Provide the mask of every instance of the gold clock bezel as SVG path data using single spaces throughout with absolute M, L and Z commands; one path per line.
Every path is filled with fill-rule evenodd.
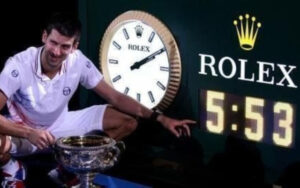
M 99 56 L 99 62 L 100 70 L 103 75 L 105 80 L 113 87 L 109 74 L 107 64 L 107 55 L 109 46 L 112 38 L 117 30 L 124 24 L 129 21 L 133 21 L 135 20 L 140 21 L 152 27 L 156 32 L 159 36 L 165 46 L 167 53 L 169 61 L 169 79 L 165 94 L 161 100 L 154 108 L 162 111 L 166 109 L 170 105 L 174 99 L 177 93 L 180 86 L 181 78 L 181 60 L 179 50 L 176 42 L 171 32 L 160 20 L 148 13 L 143 11 L 132 10 L 124 13 L 115 18 L 110 24 L 106 30 L 104 34 L 100 45 Z

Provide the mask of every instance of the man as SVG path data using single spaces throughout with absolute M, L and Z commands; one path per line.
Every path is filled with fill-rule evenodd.
M 9 116 L 0 115 L 0 162 L 3 177 L 2 186 L 7 186 L 22 187 L 25 176 L 25 172 L 21 163 L 9 156 L 12 155 L 27 155 L 47 148 L 54 143 L 57 138 L 75 135 L 82 135 L 93 130 L 101 130 L 114 139 L 120 140 L 134 131 L 137 125 L 137 122 L 134 117 L 150 118 L 159 122 L 167 129 L 177 137 L 181 136 L 181 132 L 178 128 L 182 128 L 190 136 L 190 131 L 187 124 L 196 122 L 189 120 L 176 120 L 157 113 L 150 110 L 140 104 L 134 100 L 118 92 L 109 86 L 104 80 L 101 74 L 90 60 L 77 49 L 79 43 L 80 29 L 80 22 L 76 19 L 68 15 L 56 14 L 50 20 L 42 35 L 43 46 L 38 48 L 32 47 L 8 59 L 0 76 L 0 110 L 7 104 L 10 114 Z M 88 89 L 92 89 L 100 96 L 107 100 L 113 106 L 103 105 L 96 105 L 82 110 L 71 112 L 68 111 L 68 103 L 71 97 L 74 93 L 79 83 Z

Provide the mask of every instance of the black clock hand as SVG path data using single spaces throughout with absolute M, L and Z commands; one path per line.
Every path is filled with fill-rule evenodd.
M 166 50 L 165 48 L 161 48 L 161 49 L 157 51 L 143 59 L 139 61 L 134 63 L 130 68 L 132 70 L 141 68 L 139 67 L 150 61 L 156 58 L 154 57 L 162 53 Z

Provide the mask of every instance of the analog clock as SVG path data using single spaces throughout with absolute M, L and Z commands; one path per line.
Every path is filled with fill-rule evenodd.
M 100 68 L 104 76 L 105 80 L 117 90 L 131 97 L 150 109 L 155 108 L 160 110 L 164 110 L 170 105 L 176 94 L 180 84 L 181 74 L 181 61 L 178 47 L 174 38 L 170 31 L 163 23 L 153 16 L 145 12 L 139 11 L 129 11 L 122 14 L 112 21 L 108 27 L 103 37 L 100 47 Z

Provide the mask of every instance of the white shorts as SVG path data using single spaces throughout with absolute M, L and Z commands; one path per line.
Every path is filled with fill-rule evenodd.
M 104 115 L 107 105 L 96 105 L 80 110 L 67 112 L 61 119 L 61 117 L 52 125 L 46 129 L 57 139 L 63 137 L 74 136 L 78 136 L 83 135 L 90 132 L 94 130 L 103 130 L 103 119 Z M 18 156 L 28 155 L 33 153 L 37 151 L 37 147 L 33 145 L 26 139 L 14 138 L 13 136 L 12 141 L 12 148 L 10 154 Z
M 93 130 L 103 130 L 103 121 L 104 113 L 106 109 L 107 105 L 95 105 L 81 110 L 75 111 L 71 111 L 66 113 L 63 118 L 59 118 L 55 123 L 48 128 L 46 129 L 57 139 L 61 137 L 76 136 L 83 135 Z

